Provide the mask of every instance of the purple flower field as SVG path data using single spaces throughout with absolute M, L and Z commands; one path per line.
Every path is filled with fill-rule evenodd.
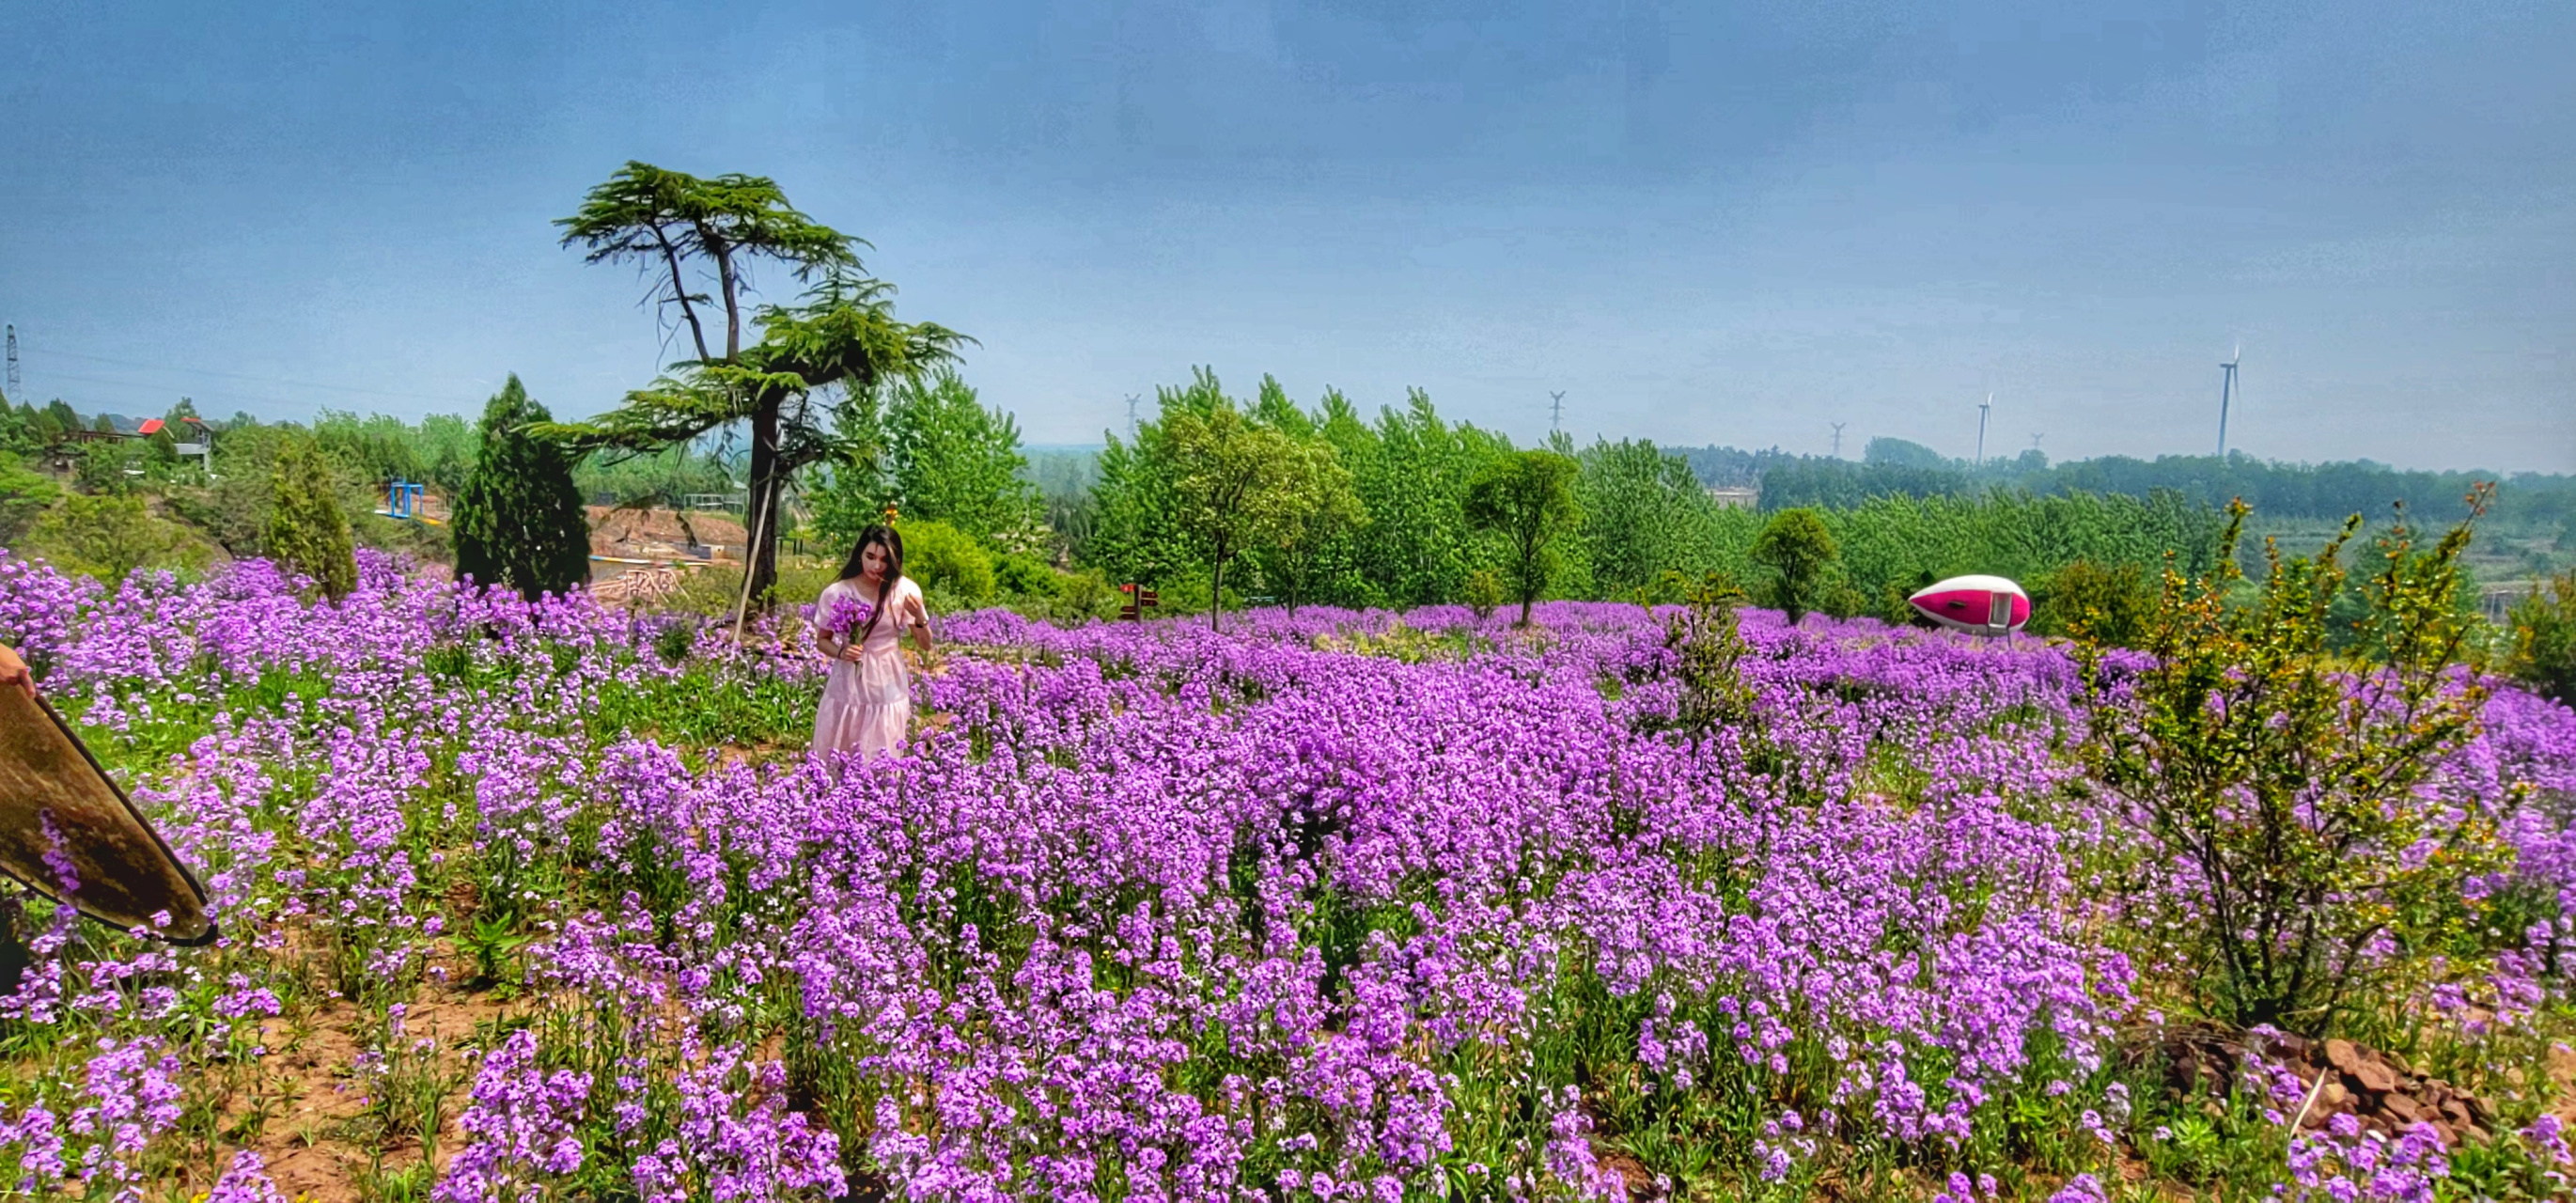
M 907 755 L 838 772 L 801 755 L 822 664 L 591 603 L 467 595 L 362 552 L 360 588 L 342 604 L 307 603 L 264 562 L 241 562 L 196 585 L 140 573 L 119 590 L 0 556 L 0 628 L 209 888 L 225 939 L 175 951 L 24 907 L 36 963 L 1 1021 L 0 1186 L 48 1197 L 599 1199 L 1361 1199 L 1641 1197 L 2144 1198 L 2208 1162 L 2128 1055 L 2188 1013 L 2177 900 L 2136 888 L 2173 875 L 2068 753 L 2084 722 L 2074 664 L 2060 648 L 1745 612 L 1753 717 L 1695 745 L 1670 727 L 1680 694 L 1663 618 L 1632 605 L 1547 603 L 1527 634 L 1459 608 L 1392 614 L 1257 611 L 1220 634 L 1183 622 L 1063 630 L 998 610 L 942 620 L 945 663 L 918 681 L 924 733 Z M 2500 688 L 2478 740 L 2438 777 L 2446 797 L 2528 797 L 2507 820 L 2513 872 L 2470 888 L 2512 902 L 2483 955 L 2442 960 L 2404 1015 L 2416 1060 L 2497 1095 L 2534 1158 L 2565 1158 L 2544 1069 L 2566 1028 L 2576 895 L 2576 714 Z M 2449 1167 L 2428 1128 L 2376 1147 L 2356 1128 L 2299 1140 L 2259 1096 L 2230 1140 L 2266 1153 L 2287 1198 L 2428 1198 Z

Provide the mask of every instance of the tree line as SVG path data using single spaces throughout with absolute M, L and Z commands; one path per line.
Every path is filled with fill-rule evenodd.
M 1518 448 L 1506 434 L 1446 419 L 1420 391 L 1368 418 L 1348 397 L 1330 390 L 1309 410 L 1266 377 L 1249 399 L 1232 396 L 1204 369 L 1187 384 L 1159 390 L 1156 417 L 1101 452 L 1079 557 L 1117 576 L 1222 600 L 1401 608 L 1494 596 L 1674 600 L 1683 582 L 1719 574 L 1789 609 L 1902 617 L 1904 595 L 1947 575 L 1990 572 L 2040 585 L 2071 564 L 2129 571 L 2143 583 L 2169 562 L 2186 571 L 2207 571 L 2226 520 L 2219 510 L 2165 490 L 2146 496 L 1996 490 L 1973 496 L 1874 496 L 1850 505 L 1759 512 L 1725 505 L 1709 493 L 1686 455 L 1639 439 L 1579 446 L 1559 435 L 1538 448 Z
M 2117 455 L 2055 464 L 2035 448 L 1980 464 L 1951 458 L 1908 440 L 1882 437 L 1869 440 L 1861 461 L 1714 446 L 1681 450 L 1695 472 L 1710 485 L 1759 486 L 1761 507 L 1772 510 L 1811 506 L 1845 509 L 1879 497 L 1972 496 L 1999 488 L 2041 494 L 2100 493 L 2144 497 L 2162 490 L 2219 510 L 2241 498 L 2262 518 L 2336 522 L 2353 513 L 2380 514 L 2401 502 L 2410 513 L 2448 522 L 2465 514 L 2464 500 L 2479 483 L 2498 484 L 2488 523 L 2576 525 L 2576 477 L 2563 474 L 2401 470 L 2367 460 L 2316 464 L 2274 462 L 2234 450 L 2227 457 L 2176 455 L 2147 460 Z

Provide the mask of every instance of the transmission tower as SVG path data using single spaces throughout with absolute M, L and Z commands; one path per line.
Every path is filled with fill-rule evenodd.
M 1562 400 L 1565 395 L 1564 391 L 1551 391 L 1551 432 L 1561 430 Z
M 1140 400 L 1139 396 L 1135 394 L 1127 394 L 1126 401 L 1131 441 L 1136 437 L 1138 426 L 1137 408 Z
M 1832 428 L 1832 457 L 1839 459 L 1841 455 L 1842 435 L 1847 422 L 1834 422 L 1830 424 Z
M 21 374 L 18 341 L 13 324 L 6 326 L 6 380 L 5 395 L 9 398 L 23 403 L 25 399 L 21 395 Z

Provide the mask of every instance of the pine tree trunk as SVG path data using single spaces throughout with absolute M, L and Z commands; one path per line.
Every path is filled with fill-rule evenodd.
M 748 595 L 747 606 L 764 614 L 771 609 L 777 574 L 776 548 L 778 543 L 777 515 L 781 482 L 778 478 L 776 446 L 779 435 L 779 408 L 773 403 L 765 405 L 752 418 L 752 440 L 745 521 L 748 543 L 745 550 Z

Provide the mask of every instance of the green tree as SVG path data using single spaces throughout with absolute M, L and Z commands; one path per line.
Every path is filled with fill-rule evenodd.
M 290 426 L 265 426 L 246 420 L 231 421 L 214 441 L 214 479 L 203 484 L 168 488 L 163 495 L 173 513 L 206 533 L 235 558 L 270 556 L 265 540 L 274 503 L 273 479 L 276 455 L 300 436 Z
M 1223 574 L 1229 562 L 1251 545 L 1281 540 L 1307 513 L 1324 504 L 1330 480 L 1330 451 L 1317 444 L 1302 444 L 1280 431 L 1257 424 L 1228 402 L 1204 411 L 1185 410 L 1168 418 L 1174 472 L 1173 489 L 1178 526 L 1196 543 L 1201 561 L 1210 568 L 1211 628 L 1221 625 Z
M 457 414 L 434 414 L 424 417 L 415 435 L 415 454 L 420 463 L 421 479 L 433 489 L 450 498 L 460 495 L 475 465 L 480 436 L 478 428 Z
M 855 248 L 867 245 L 794 211 L 773 180 L 736 174 L 706 179 L 632 162 L 589 193 L 577 214 L 559 221 L 565 246 L 585 246 L 587 262 L 629 262 L 639 265 L 661 310 L 676 308 L 698 354 L 652 385 L 629 394 L 620 408 L 592 422 L 546 428 L 542 433 L 574 440 L 578 446 L 635 453 L 657 451 L 739 423 L 750 431 L 747 522 L 752 538 L 741 610 L 768 606 L 777 576 L 776 552 L 785 487 L 804 467 L 853 456 L 832 418 L 852 398 L 871 397 L 882 382 L 953 361 L 966 338 L 933 324 L 904 324 L 893 319 L 891 285 L 863 276 Z M 782 265 L 811 286 L 799 305 L 745 311 L 744 295 L 755 263 Z M 723 316 L 722 354 L 718 355 L 705 327 L 710 305 Z M 742 339 L 747 317 L 761 329 L 761 342 L 747 347 Z
M 590 576 L 587 512 L 573 483 L 570 458 L 560 445 L 530 433 L 530 427 L 551 420 L 544 407 L 530 399 L 514 373 L 483 411 L 475 466 L 457 497 L 453 523 L 457 575 L 487 586 L 508 586 L 531 602 L 544 593 L 566 594 Z
M 1528 626 L 1533 604 L 1548 585 L 1553 570 L 1557 543 L 1583 519 L 1573 486 L 1581 470 L 1574 460 L 1550 450 L 1520 451 L 1487 469 L 1468 489 L 1462 510 L 1468 522 L 1501 536 L 1507 547 L 1507 563 L 1520 606 L 1519 626 Z
M 337 497 L 337 490 L 330 467 L 309 438 L 295 438 L 277 452 L 272 465 L 269 515 L 263 542 L 270 557 L 310 579 L 324 596 L 338 601 L 356 587 L 353 538 Z
M 1594 589 L 1599 595 L 1623 597 L 1659 586 L 1666 574 L 1713 563 L 1715 505 L 1685 460 L 1646 441 L 1624 441 L 1614 444 L 1600 441 L 1579 456 L 1583 469 L 1577 493 L 1587 518 L 1583 535 Z
M 1022 477 L 1029 466 L 1020 449 L 1020 436 L 1011 415 L 982 407 L 974 390 L 951 369 L 942 369 L 922 380 L 895 382 L 884 415 L 886 458 L 895 500 L 904 514 L 944 521 L 973 536 L 1013 550 L 1027 550 L 1034 536 L 1039 503 L 1032 485 Z
M 1177 484 L 1179 475 L 1172 432 L 1176 419 L 1186 413 L 1205 414 L 1231 406 L 1213 373 L 1199 368 L 1188 386 L 1159 388 L 1157 418 L 1140 424 L 1129 441 L 1106 433 L 1106 445 L 1097 462 L 1097 480 L 1091 492 L 1092 527 L 1086 551 L 1093 561 L 1123 583 L 1161 584 L 1197 567 L 1196 551 L 1182 525 Z
M 324 409 L 313 425 L 313 438 L 321 454 L 355 480 L 371 487 L 397 480 L 421 481 L 425 473 L 410 426 L 397 419 L 378 414 L 362 419 L 351 412 Z
M 1514 454 L 1507 440 L 1464 423 L 1452 425 L 1439 416 L 1427 394 L 1413 389 L 1403 410 L 1383 408 L 1374 428 L 1336 422 L 1328 412 L 1324 434 L 1340 448 L 1370 522 L 1369 535 L 1356 546 L 1357 577 L 1377 594 L 1365 600 L 1400 607 L 1455 602 L 1475 561 L 1474 530 L 1465 509 L 1472 484 Z
M 1332 447 L 1318 438 L 1292 440 L 1300 459 L 1293 467 L 1299 478 L 1292 487 L 1297 495 L 1274 531 L 1275 551 L 1287 589 L 1288 608 L 1292 615 L 1309 594 L 1323 567 L 1337 546 L 1368 525 L 1367 515 L 1353 487 L 1351 473 L 1339 463 Z
M 13 461 L 37 455 L 43 448 L 45 440 L 39 433 L 36 411 L 24 405 L 11 406 L 0 400 L 0 461 Z
M 1349 569 L 1352 545 L 1369 520 L 1350 473 L 1325 428 L 1349 409 L 1339 395 L 1328 390 L 1322 421 L 1298 408 L 1275 378 L 1264 376 L 1251 415 L 1256 424 L 1278 432 L 1298 447 L 1304 458 L 1297 487 L 1302 493 L 1258 555 L 1263 578 L 1275 588 L 1284 585 L 1290 613 L 1315 596 L 1318 584 Z
M 1840 556 L 1834 540 L 1820 516 L 1813 510 L 1799 509 L 1778 512 L 1768 521 L 1752 545 L 1750 558 L 1770 571 L 1769 599 L 1793 626 L 1823 601 L 1831 570 Z

